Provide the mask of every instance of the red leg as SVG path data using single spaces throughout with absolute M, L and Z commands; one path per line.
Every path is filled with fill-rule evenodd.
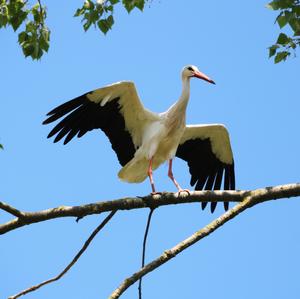
M 169 160 L 168 176 L 172 181 L 178 190 L 179 192 L 180 193 L 184 191 L 189 193 L 189 190 L 185 189 L 182 189 L 178 183 L 175 179 L 172 171 L 172 159 Z
M 149 162 L 148 170 L 148 174 L 152 190 L 152 193 L 155 194 L 156 194 L 155 186 L 154 183 L 152 173 L 153 173 L 152 168 L 152 162 L 153 158 L 151 158 Z
M 182 190 L 182 189 L 175 179 L 173 175 L 172 168 L 172 159 L 169 160 L 168 176 L 172 181 L 176 187 L 179 191 Z

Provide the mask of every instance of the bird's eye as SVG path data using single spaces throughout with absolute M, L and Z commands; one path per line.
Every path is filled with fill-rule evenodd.
M 186 68 L 190 71 L 193 71 L 193 68 L 191 67 Z

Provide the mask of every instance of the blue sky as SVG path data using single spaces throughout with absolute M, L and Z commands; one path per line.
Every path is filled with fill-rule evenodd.
M 59 104 L 88 91 L 116 81 L 134 80 L 145 107 L 157 112 L 165 111 L 178 97 L 181 89 L 180 72 L 185 64 L 194 64 L 217 82 L 215 86 L 194 80 L 191 85 L 191 98 L 187 113 L 187 123 L 224 123 L 229 130 L 235 158 L 237 189 L 251 189 L 299 181 L 299 74 L 299 57 L 275 66 L 268 58 L 267 47 L 273 43 L 279 31 L 274 22 L 276 14 L 266 9 L 264 1 L 252 1 L 242 5 L 237 1 L 216 2 L 190 1 L 185 4 L 181 1 L 153 1 L 142 13 L 135 11 L 129 15 L 119 6 L 115 13 L 116 25 L 106 37 L 94 30 L 84 33 L 79 19 L 72 18 L 74 11 L 83 3 L 79 0 L 63 5 L 55 1 L 44 2 L 48 5 L 48 24 L 52 31 L 50 52 L 37 63 L 24 58 L 16 43 L 17 37 L 11 30 L 0 30 L 1 58 L 0 143 L 4 144 L 5 150 L 0 152 L 0 199 L 21 209 L 33 211 L 61 205 L 75 205 L 150 193 L 148 180 L 139 185 L 121 183 L 116 176 L 120 166 L 103 132 L 94 131 L 66 146 L 45 139 L 51 127 L 41 125 L 46 113 Z M 265 299 L 298 298 L 300 293 L 299 276 L 299 198 L 266 203 L 247 211 L 226 225 L 144 279 L 144 298 L 196 298 Z M 142 241 L 148 210 L 119 212 L 95 240 L 81 259 L 62 280 L 27 296 L 27 298 L 107 298 L 123 279 L 139 268 Z M 72 258 L 104 216 L 86 217 L 77 224 L 73 219 L 59 219 L 22 228 L 1 236 L 0 297 L 4 298 L 58 273 Z M 147 261 L 151 260 L 207 224 L 223 211 L 220 206 L 213 215 L 200 209 L 199 204 L 164 207 L 156 211 L 153 218 L 148 244 Z M 164 165 L 153 174 L 159 190 L 176 191 L 166 175 L 168 168 Z M 185 187 L 189 187 L 189 173 L 184 162 L 175 160 L 174 170 L 177 180 Z M 133 285 L 122 298 L 137 298 L 137 286 Z M 0 211 L 1 222 L 8 220 L 9 216 Z

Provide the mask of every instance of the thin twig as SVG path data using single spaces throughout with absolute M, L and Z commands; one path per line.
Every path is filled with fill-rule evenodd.
M 248 195 L 245 199 L 203 228 L 198 231 L 172 248 L 163 252 L 160 256 L 126 279 L 120 284 L 118 288 L 114 290 L 108 299 L 117 299 L 133 284 L 150 272 L 154 270 L 170 260 L 186 249 L 210 234 L 235 217 L 245 210 L 255 205 L 266 201 L 295 196 L 299 196 L 298 191 L 295 195 L 295 190 L 290 190 L 291 192 L 287 193 L 286 186 L 278 186 L 276 187 L 269 187 L 252 191 Z
M 8 299 L 15 299 L 26 294 L 30 292 L 32 292 L 47 284 L 51 283 L 60 279 L 63 275 L 67 273 L 73 265 L 77 262 L 80 257 L 88 247 L 91 242 L 98 233 L 111 219 L 117 211 L 115 210 L 110 213 L 101 223 L 92 233 L 88 239 L 86 241 L 83 246 L 73 259 L 61 273 L 56 276 L 41 283 L 28 288 L 17 294 L 9 297 Z
M 3 202 L 0 202 L 0 209 L 1 209 L 11 214 L 12 215 L 17 217 L 20 218 L 24 217 L 24 214 L 22 212 L 15 208 Z
M 38 0 L 39 7 L 39 11 L 41 20 L 40 24 L 42 28 L 43 27 L 44 21 L 43 8 L 41 2 L 41 0 Z
M 141 268 L 143 268 L 145 265 L 145 259 L 146 249 L 147 239 L 149 231 L 151 220 L 154 210 L 155 209 L 151 209 L 148 216 L 147 223 L 144 236 L 143 243 L 142 260 L 142 264 Z M 142 276 L 139 280 L 139 285 L 138 289 L 139 293 L 139 299 L 142 299 Z

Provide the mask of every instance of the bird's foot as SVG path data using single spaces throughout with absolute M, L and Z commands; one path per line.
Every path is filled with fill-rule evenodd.
M 150 196 L 158 195 L 162 195 L 162 192 L 158 192 L 154 191 L 150 193 L 152 195 Z
M 186 189 L 179 189 L 177 193 L 178 193 L 179 196 L 182 192 L 186 192 L 189 196 L 190 194 L 190 190 Z

